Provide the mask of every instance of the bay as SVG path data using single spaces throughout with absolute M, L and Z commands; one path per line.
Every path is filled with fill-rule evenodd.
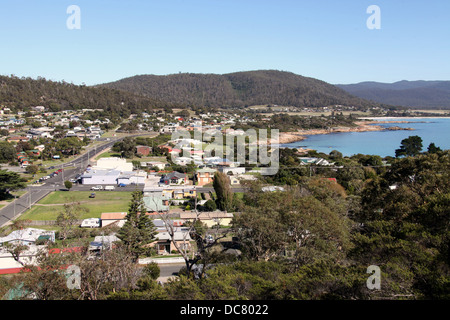
M 402 140 L 411 136 L 417 135 L 421 137 L 423 141 L 423 151 L 426 151 L 428 145 L 432 142 L 443 150 L 450 149 L 450 118 L 372 118 L 374 119 L 390 121 L 407 121 L 410 123 L 400 123 L 376 124 L 385 127 L 390 127 L 394 126 L 406 128 L 413 128 L 413 131 L 404 130 L 392 131 L 351 132 L 314 135 L 307 136 L 306 140 L 281 145 L 281 147 L 297 148 L 301 147 L 316 150 L 328 154 L 333 150 L 338 150 L 345 156 L 351 156 L 359 153 L 371 155 L 378 155 L 382 157 L 391 156 L 395 156 L 395 150 L 399 148 Z

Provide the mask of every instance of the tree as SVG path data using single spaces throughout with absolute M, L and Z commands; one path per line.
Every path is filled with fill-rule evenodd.
M 67 137 L 61 139 L 57 141 L 56 146 L 55 145 L 57 151 L 59 151 L 64 154 L 68 155 L 72 155 L 78 153 L 82 147 L 82 143 L 78 138 L 74 137 Z
M 6 243 L 4 246 L 7 252 L 11 254 L 14 260 L 21 264 L 23 266 L 27 265 L 26 264 L 26 263 L 20 260 L 20 258 L 21 254 L 29 249 L 30 248 L 26 245 L 18 243 Z
M 420 153 L 422 149 L 422 139 L 418 136 L 410 136 L 407 138 L 402 140 L 401 143 L 400 148 L 395 150 L 395 153 L 396 157 L 407 156 L 414 156 Z
M 71 181 L 67 180 L 64 182 L 65 187 L 70 191 L 71 188 L 73 187 L 73 183 Z
M 215 202 L 211 199 L 207 200 L 203 206 L 202 210 L 207 211 L 215 211 L 217 208 L 217 206 Z
M 39 171 L 39 167 L 36 165 L 30 165 L 28 166 L 27 166 L 25 170 L 26 172 L 26 173 L 34 175 Z
M 383 175 L 367 184 L 362 197 L 362 210 L 353 218 L 358 222 L 364 224 L 353 233 L 354 248 L 350 251 L 349 257 L 364 265 L 376 263 L 385 273 L 383 284 L 383 296 L 410 296 L 418 298 L 448 298 L 450 294 L 448 283 L 450 278 L 449 240 L 450 226 L 448 217 L 450 200 L 449 151 L 437 152 L 439 153 L 421 154 L 416 156 L 397 159 Z
M 333 150 L 329 153 L 330 159 L 335 160 L 339 160 L 343 158 L 343 154 L 340 152 L 336 150 Z
M 435 143 L 430 143 L 427 150 L 429 154 L 430 153 L 435 153 L 443 150 L 440 149 L 440 148 L 435 145 Z
M 149 253 L 150 251 L 149 245 L 156 240 L 156 228 L 151 220 L 146 213 L 145 206 L 143 200 L 143 196 L 141 191 L 134 191 L 132 194 L 132 198 L 129 207 L 125 223 L 118 233 L 118 237 L 128 249 L 133 256 L 133 261 L 137 262 L 140 255 L 145 253 Z
M 18 173 L 6 170 L 0 169 L 0 199 L 5 197 L 9 192 L 25 188 L 26 184 L 24 180 L 22 179 Z
M 213 185 L 217 198 L 217 207 L 221 210 L 227 211 L 232 209 L 233 193 L 231 189 L 229 177 L 225 173 L 219 172 L 215 172 L 214 176 Z
M 15 147 L 11 144 L 5 141 L 0 141 L 0 163 L 4 163 L 12 161 L 16 159 L 16 151 Z
M 286 259 L 298 266 L 305 263 L 309 263 L 317 259 L 330 259 L 338 261 L 344 258 L 344 253 L 349 244 L 349 227 L 347 215 L 347 205 L 344 193 L 332 183 L 318 179 L 313 179 L 303 186 L 287 187 L 286 191 L 256 193 L 253 200 L 244 207 L 241 214 L 233 216 L 233 228 L 242 244 L 242 251 L 247 258 L 258 261 L 266 261 L 278 259 Z
M 135 154 L 136 140 L 131 137 L 127 137 L 122 140 L 123 141 L 117 142 L 115 143 L 112 149 L 112 150 L 117 152 L 121 152 L 121 156 L 125 158 L 132 158 Z
M 74 226 L 78 224 L 79 219 L 81 218 L 82 214 L 88 212 L 88 208 L 82 207 L 80 203 L 72 201 L 72 202 L 64 204 L 63 209 L 58 215 L 56 220 L 56 224 L 60 227 L 59 238 L 62 240 L 66 240 L 70 236 L 73 231 Z

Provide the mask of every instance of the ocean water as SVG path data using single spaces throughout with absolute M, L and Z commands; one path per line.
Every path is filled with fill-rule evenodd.
M 395 150 L 399 148 L 402 140 L 410 136 L 418 135 L 423 139 L 423 151 L 426 151 L 429 144 L 433 141 L 436 146 L 442 149 L 450 149 L 450 118 L 384 118 L 379 120 L 394 121 L 394 120 L 405 121 L 411 121 L 411 123 L 401 123 L 379 124 L 380 126 L 387 127 L 395 126 L 415 129 L 412 131 L 405 130 L 393 131 L 385 131 L 363 132 L 336 133 L 321 135 L 309 135 L 305 140 L 281 145 L 281 147 L 290 147 L 295 148 L 302 147 L 316 150 L 327 154 L 333 150 L 338 150 L 345 156 L 351 156 L 359 153 L 373 155 L 378 155 L 382 157 L 389 156 L 395 156 Z

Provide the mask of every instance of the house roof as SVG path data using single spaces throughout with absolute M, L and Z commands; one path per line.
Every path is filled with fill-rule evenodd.
M 12 232 L 8 235 L 0 238 L 0 243 L 8 242 L 13 241 L 19 240 L 24 241 L 34 242 L 42 235 L 53 235 L 54 238 L 54 231 L 50 231 L 41 229 L 29 228 L 24 228 L 26 229 L 16 230 Z
M 191 240 L 190 236 L 188 232 L 179 231 L 175 231 L 174 233 L 173 240 L 178 241 L 182 241 L 184 240 L 189 241 Z M 158 232 L 155 237 L 159 240 L 171 240 L 171 238 L 168 232 Z
M 233 217 L 233 213 L 220 211 L 214 211 L 210 212 L 202 212 L 198 213 L 194 212 L 181 212 L 180 215 L 180 219 L 194 219 L 197 217 L 201 220 L 217 219 L 224 218 L 231 218 Z
M 127 212 L 111 212 L 107 213 L 102 213 L 101 215 L 101 219 L 104 220 L 118 220 L 125 219 Z
M 163 204 L 163 200 L 168 200 L 160 194 L 159 193 L 155 193 L 150 196 L 144 196 L 143 199 L 144 205 L 148 212 L 160 212 L 169 210 L 169 206 Z
M 168 174 L 163 177 L 163 180 L 167 180 L 175 178 L 178 179 L 184 179 L 186 178 L 186 174 L 180 173 L 175 171 L 173 172 L 172 172 Z

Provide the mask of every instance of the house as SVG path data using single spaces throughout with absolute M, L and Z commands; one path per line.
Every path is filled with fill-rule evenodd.
M 176 242 L 180 249 L 185 250 L 190 250 L 191 246 L 190 245 L 191 238 L 189 234 L 186 229 L 182 228 L 176 228 L 172 238 L 167 231 L 158 232 L 155 236 L 157 240 L 150 245 L 155 248 L 158 254 L 163 255 L 168 254 L 176 250 L 176 248 L 173 242 Z
M 302 165 L 306 165 L 310 164 L 319 165 L 330 166 L 334 164 L 335 163 L 331 163 L 326 160 L 321 158 L 309 157 L 299 157 L 300 163 Z
M 150 168 L 154 167 L 161 171 L 165 169 L 166 163 L 156 161 L 152 161 L 150 162 L 141 162 L 141 166 L 145 167 L 149 167 Z
M 230 184 L 231 186 L 236 185 L 240 185 L 240 179 L 236 176 L 231 175 L 229 176 Z
M 11 232 L 9 235 L 0 238 L 0 246 L 3 246 L 8 243 L 10 244 L 31 245 L 35 244 L 39 240 L 47 240 L 53 242 L 55 241 L 55 231 L 32 228 L 26 228 Z
M 174 171 L 168 174 L 163 176 L 160 181 L 160 184 L 167 185 L 174 185 L 187 184 L 188 180 L 188 176 L 185 174 Z
M 148 156 L 151 153 L 152 149 L 152 148 L 148 146 L 139 145 L 137 146 L 136 147 L 136 153 L 144 156 Z
M 235 167 L 219 166 L 218 169 L 218 171 L 224 173 L 228 175 L 234 175 L 245 174 L 246 170 L 245 167 Z
M 12 136 L 14 137 L 10 137 L 6 140 L 9 142 L 13 142 L 15 143 L 22 142 L 28 142 L 29 140 L 29 138 L 25 136 Z
M 200 186 L 206 185 L 211 183 L 213 182 L 214 174 L 217 170 L 216 169 L 204 168 L 205 169 L 200 169 L 196 171 L 195 176 L 195 180 L 197 181 L 197 185 Z
M 166 213 L 168 212 L 170 207 L 169 203 L 169 199 L 167 197 L 163 196 L 162 192 L 152 192 L 151 194 L 143 196 L 143 200 L 146 211 L 147 209 L 147 214 L 152 215 L 154 215 L 158 213 Z
M 113 247 L 114 242 L 120 241 L 120 240 L 117 236 L 113 235 L 109 235 L 105 236 L 101 235 L 103 236 L 95 236 L 94 241 L 90 242 L 89 247 L 89 251 L 98 252 L 104 249 L 112 249 Z
M 101 226 L 104 227 L 110 225 L 115 224 L 119 227 L 122 227 L 126 220 L 126 218 L 127 212 L 109 212 L 105 213 L 101 213 Z
M 180 213 L 180 219 L 184 221 L 184 222 L 193 221 L 197 219 L 206 224 L 210 228 L 218 224 L 222 226 L 227 226 L 231 225 L 231 222 L 233 218 L 233 213 L 220 211 L 206 212 L 201 212 L 199 213 L 186 211 Z
M 31 264 L 31 265 L 35 264 L 37 255 L 45 246 L 38 246 L 32 245 L 27 248 L 21 252 L 19 260 L 21 263 L 18 262 L 13 256 L 6 248 L 0 246 L 0 275 L 5 274 L 20 273 L 24 266 L 20 263 Z

